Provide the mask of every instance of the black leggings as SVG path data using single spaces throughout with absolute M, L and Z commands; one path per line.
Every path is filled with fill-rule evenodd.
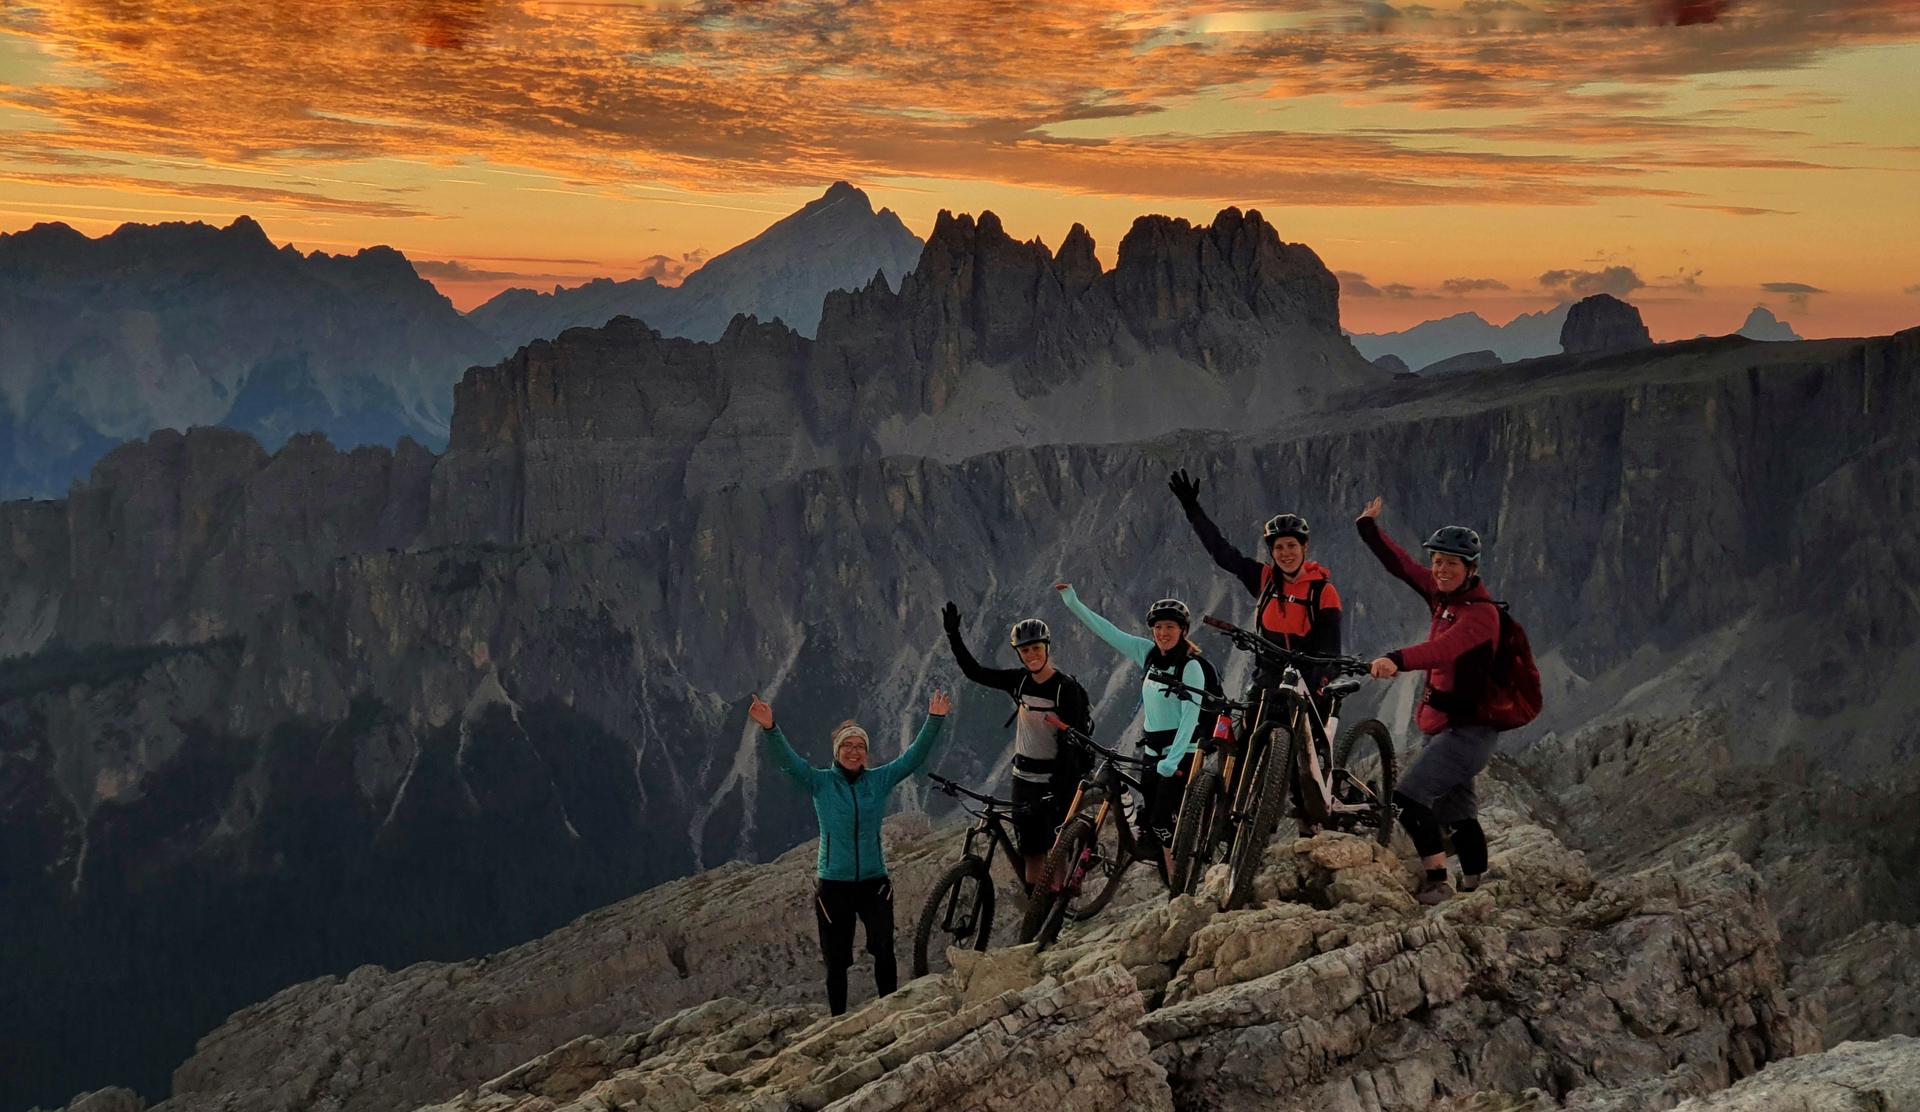
M 1400 811 L 1399 820 L 1422 858 L 1443 854 L 1445 848 L 1440 825 L 1429 808 L 1396 791 L 1394 798 Z M 1462 872 L 1470 876 L 1476 876 L 1485 872 L 1488 864 L 1488 851 L 1484 832 L 1477 819 L 1469 818 L 1446 826 L 1445 833 L 1460 861 Z
M 852 964 L 856 918 L 865 925 L 867 949 L 874 959 L 877 995 L 885 996 L 897 989 L 898 977 L 895 953 L 892 890 L 888 877 L 862 881 L 838 881 L 823 879 L 818 881 L 815 908 L 820 943 L 827 970 L 827 983 L 830 1011 L 835 1016 L 847 1011 L 848 971 Z
M 1145 767 L 1140 776 L 1143 805 L 1136 817 L 1136 840 L 1151 847 L 1170 848 L 1173 840 L 1173 829 L 1186 786 L 1189 758 L 1183 760 L 1176 774 L 1170 777 L 1162 777 L 1153 763 Z M 1148 731 L 1142 735 L 1139 752 L 1156 763 L 1164 757 L 1176 731 Z

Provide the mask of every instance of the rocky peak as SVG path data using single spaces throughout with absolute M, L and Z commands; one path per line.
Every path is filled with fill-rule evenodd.
M 1801 339 L 1790 324 L 1777 318 L 1772 312 L 1763 306 L 1755 306 L 1736 333 L 1752 340 L 1767 341 L 1796 341 Z
M 1256 209 L 1245 213 L 1230 207 L 1221 211 L 1210 225 L 1194 226 L 1185 220 L 1156 215 L 1139 217 L 1120 245 L 1114 278 L 1116 297 L 1124 316 L 1148 321 L 1150 335 L 1189 330 L 1192 321 L 1211 315 L 1234 319 L 1289 323 L 1338 336 L 1338 281 L 1308 246 L 1286 243 Z
M 1576 302 L 1569 311 L 1561 331 L 1560 340 L 1564 352 L 1568 354 L 1593 354 L 1619 352 L 1649 347 L 1654 344 L 1637 308 L 1609 294 L 1596 294 Z

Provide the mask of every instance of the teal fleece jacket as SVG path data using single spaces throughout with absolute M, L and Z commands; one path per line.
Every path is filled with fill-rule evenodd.
M 1145 671 L 1142 682 L 1142 702 L 1147 732 L 1175 730 L 1174 739 L 1156 768 L 1161 776 L 1175 776 L 1185 756 L 1196 746 L 1193 734 L 1200 718 L 1199 703 L 1168 697 L 1159 673 L 1146 667 L 1156 648 L 1152 639 L 1126 634 L 1082 603 L 1072 587 L 1060 592 L 1062 601 L 1079 620 L 1111 647 Z M 1204 687 L 1205 673 L 1199 661 L 1189 658 L 1182 669 L 1180 682 L 1196 688 Z
M 763 732 L 764 747 L 777 768 L 810 794 L 821 834 L 816 873 L 820 879 L 846 881 L 877 879 L 887 875 L 881 840 L 882 824 L 893 788 L 927 764 L 942 733 L 945 718 L 929 715 L 910 747 L 892 762 L 865 770 L 851 781 L 836 764 L 823 768 L 810 767 L 791 747 L 778 725 Z

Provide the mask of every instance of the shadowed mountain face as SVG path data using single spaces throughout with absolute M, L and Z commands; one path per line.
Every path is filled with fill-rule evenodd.
M 914 267 L 923 245 L 890 209 L 874 210 L 865 192 L 839 181 L 817 199 L 750 240 L 711 259 L 674 288 L 649 278 L 616 282 L 605 279 L 544 294 L 528 289 L 506 290 L 469 314 L 469 320 L 496 341 L 501 357 L 536 339 L 550 339 L 575 326 L 597 327 L 618 316 L 636 317 L 666 335 L 709 341 L 719 338 L 735 315 L 745 313 L 766 321 L 780 320 L 804 336 L 814 336 L 824 295 L 831 290 L 863 287 L 878 274 L 895 286 Z
M 113 444 L 144 437 L 155 428 L 223 424 L 246 431 L 272 449 L 296 432 L 320 431 L 342 444 L 385 443 L 406 435 L 433 446 L 443 445 L 451 409 L 451 387 L 467 366 L 492 356 L 489 342 L 394 250 L 375 247 L 344 257 L 274 248 L 259 225 L 244 216 L 223 230 L 200 224 L 129 225 L 96 240 L 55 223 L 0 237 L 0 331 L 6 351 L 0 362 L 0 498 L 60 494 Z
M 66 502 L 0 506 L 0 639 L 21 658 L 0 669 L 0 834 L 10 892 L 0 904 L 3 1073 L 33 1102 L 129 1080 L 153 1093 L 218 1017 L 293 980 L 354 965 L 479 954 L 692 868 L 775 854 L 810 834 L 810 809 L 763 769 L 743 712 L 749 690 L 770 698 L 805 754 L 824 762 L 823 730 L 850 714 L 867 724 L 882 758 L 917 724 L 929 685 L 954 681 L 934 615 L 952 597 L 984 657 L 1013 619 L 1036 612 L 1054 622 L 1060 661 L 1094 693 L 1103 736 L 1126 737 L 1138 683 L 1056 609 L 1047 585 L 1063 577 L 1123 626 L 1152 598 L 1178 594 L 1199 610 L 1243 617 L 1249 601 L 1204 559 L 1163 485 L 1176 462 L 1200 472 L 1205 505 L 1249 549 L 1259 520 L 1284 508 L 1306 513 L 1347 601 L 1351 649 L 1374 652 L 1417 637 L 1425 614 L 1366 557 L 1344 522 L 1375 493 L 1403 541 L 1454 519 L 1486 529 L 1489 579 L 1529 625 L 1549 683 L 1550 716 L 1515 744 L 1610 713 L 1727 704 L 1730 762 L 1768 762 L 1799 752 L 1856 779 L 1914 752 L 1911 709 L 1890 679 L 1911 664 L 1917 621 L 1902 554 L 1920 550 L 1912 503 L 1920 332 L 1868 341 L 1757 345 L 1737 338 L 1550 361 L 1448 381 L 1393 381 L 1340 339 L 1330 273 L 1254 215 L 1228 211 L 1208 227 L 1144 218 L 1103 273 L 1082 234 L 1054 254 L 1007 238 L 993 218 L 944 218 L 903 286 L 831 295 L 817 340 L 743 321 L 714 345 L 666 339 L 629 322 L 567 334 L 463 380 L 447 452 L 336 449 L 302 436 L 271 455 L 238 433 L 162 434 L 112 454 Z M 944 772 L 993 784 L 1005 775 L 1004 702 L 962 687 Z M 1850 590 L 1824 602 L 1773 588 L 1812 569 Z M 1415 689 L 1403 682 L 1367 699 L 1404 730 Z M 90 986 L 39 1007 L 62 971 L 85 967 Z M 143 1017 L 105 1047 L 89 1033 L 128 1013 Z M 1214 642 L 1232 685 L 1246 669 Z

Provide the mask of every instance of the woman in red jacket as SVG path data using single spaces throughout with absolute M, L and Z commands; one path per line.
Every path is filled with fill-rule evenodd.
M 1388 570 L 1419 593 L 1432 611 L 1428 640 L 1420 644 L 1391 652 L 1372 662 L 1371 676 L 1387 680 L 1402 671 L 1427 671 L 1426 685 L 1416 722 L 1429 741 L 1395 788 L 1401 823 L 1423 859 L 1426 874 L 1416 896 L 1423 905 L 1436 905 L 1453 894 L 1447 880 L 1443 827 L 1461 861 L 1461 891 L 1476 888 L 1487 865 L 1486 838 L 1478 820 L 1474 781 L 1493 755 L 1498 731 L 1476 719 L 1500 635 L 1499 609 L 1479 579 L 1480 536 L 1465 526 L 1445 526 L 1423 544 L 1431 559 L 1424 568 L 1382 532 L 1377 521 L 1384 502 L 1375 497 L 1356 522 L 1362 540 Z

